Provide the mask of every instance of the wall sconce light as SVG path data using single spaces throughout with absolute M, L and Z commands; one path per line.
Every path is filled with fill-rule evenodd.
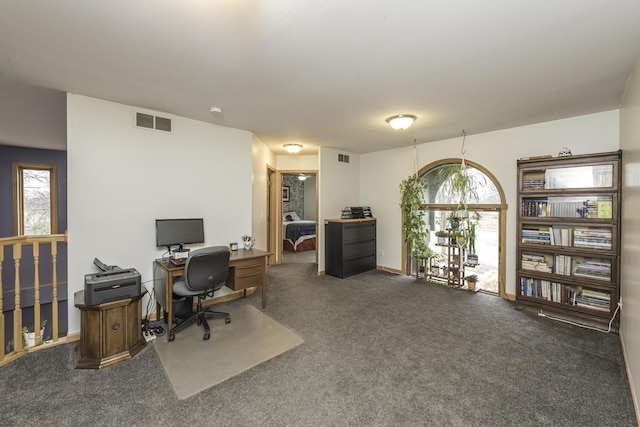
M 284 147 L 288 153 L 294 154 L 298 153 L 302 149 L 302 145 L 298 144 L 285 144 Z
M 399 114 L 390 117 L 385 120 L 393 129 L 398 130 L 404 130 L 411 126 L 417 118 L 415 115 L 403 114 Z

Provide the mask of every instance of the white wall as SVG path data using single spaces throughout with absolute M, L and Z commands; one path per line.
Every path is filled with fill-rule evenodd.
M 467 159 L 477 162 L 495 175 L 504 190 L 508 205 L 506 246 L 506 290 L 508 294 L 515 294 L 515 232 L 516 228 L 517 176 L 516 159 L 526 156 L 545 154 L 556 155 L 561 148 L 567 146 L 576 154 L 615 151 L 619 148 L 619 111 L 606 112 L 475 135 L 467 136 L 465 144 Z M 360 155 L 360 199 L 363 204 L 370 205 L 374 216 L 378 218 L 378 264 L 392 269 L 401 269 L 401 214 L 399 206 L 399 186 L 401 181 L 414 172 L 414 150 L 410 147 L 396 149 Z M 445 158 L 460 158 L 462 137 L 449 140 L 420 144 L 416 147 L 418 169 L 434 161 Z M 385 255 L 380 255 L 381 248 Z
M 260 139 L 253 135 L 252 140 L 252 203 L 253 207 L 252 214 L 252 228 L 246 233 L 250 233 L 255 240 L 255 247 L 258 249 L 267 250 L 268 204 L 268 189 L 267 166 L 276 169 L 276 158 L 274 154 Z
M 324 252 L 324 220 L 340 218 L 343 208 L 350 206 L 361 206 L 359 178 L 360 174 L 360 164 L 359 155 L 326 147 L 320 147 L 319 154 L 320 173 L 319 178 L 319 210 L 320 214 L 318 236 L 317 240 L 318 246 L 318 271 L 323 272 L 325 267 Z M 338 154 L 347 154 L 350 158 L 350 163 L 338 162 Z
M 204 217 L 206 245 L 226 245 L 231 241 L 237 241 L 242 234 L 252 232 L 252 144 L 251 133 L 161 113 L 165 117 L 173 118 L 173 134 L 133 127 L 134 111 L 142 111 L 133 107 L 71 94 L 67 98 L 68 201 L 68 244 L 69 256 L 68 275 L 70 295 L 84 288 L 84 274 L 97 271 L 91 263 L 96 256 L 106 263 L 139 270 L 148 289 L 152 288 L 152 261 L 162 255 L 163 250 L 155 247 L 155 218 Z M 69 333 L 80 330 L 79 313 L 69 298 Z
M 640 231 L 640 60 L 639 60 L 629 81 L 625 93 L 623 105 L 620 114 L 620 144 L 623 151 L 622 226 L 622 259 L 621 292 L 623 303 L 621 314 L 621 339 L 624 345 L 628 371 L 636 408 L 638 414 L 638 397 L 640 393 L 640 322 L 640 286 L 637 281 L 640 276 L 640 245 L 639 241 Z
M 318 170 L 319 166 L 318 155 L 280 155 L 276 157 L 278 170 L 284 173 L 288 171 L 311 170 Z

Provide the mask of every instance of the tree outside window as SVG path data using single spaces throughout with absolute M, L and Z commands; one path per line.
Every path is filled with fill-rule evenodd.
M 57 233 L 56 167 L 49 165 L 14 164 L 15 220 L 17 235 L 48 235 Z

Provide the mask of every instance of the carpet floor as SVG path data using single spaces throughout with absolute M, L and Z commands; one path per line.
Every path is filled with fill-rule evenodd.
M 267 307 L 264 313 L 305 340 L 303 344 L 186 399 L 178 399 L 153 346 L 148 346 L 132 359 L 101 370 L 77 370 L 73 368 L 73 343 L 30 353 L 0 369 L 0 426 L 134 425 L 139 426 L 208 425 L 237 426 L 637 426 L 636 419 L 619 336 L 580 328 L 516 310 L 513 303 L 496 297 L 456 290 L 381 271 L 372 271 L 343 280 L 328 276 L 318 276 L 314 264 L 294 263 L 269 267 Z M 224 312 L 246 305 L 261 306 L 260 291 L 246 298 L 220 304 Z M 176 335 L 176 344 L 185 341 Z

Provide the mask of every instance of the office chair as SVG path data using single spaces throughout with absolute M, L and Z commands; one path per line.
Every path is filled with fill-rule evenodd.
M 211 296 L 225 284 L 228 276 L 230 252 L 227 246 L 215 246 L 191 251 L 187 259 L 183 278 L 176 281 L 173 285 L 173 292 L 182 297 L 197 297 L 197 309 L 190 317 L 184 320 L 171 330 L 168 340 L 172 342 L 175 338 L 175 333 L 183 329 L 195 320 L 198 325 L 203 325 L 205 331 L 203 339 L 207 341 L 210 337 L 210 329 L 206 317 L 225 317 L 225 324 L 232 322 L 229 313 L 202 309 L 202 302 L 206 297 Z

